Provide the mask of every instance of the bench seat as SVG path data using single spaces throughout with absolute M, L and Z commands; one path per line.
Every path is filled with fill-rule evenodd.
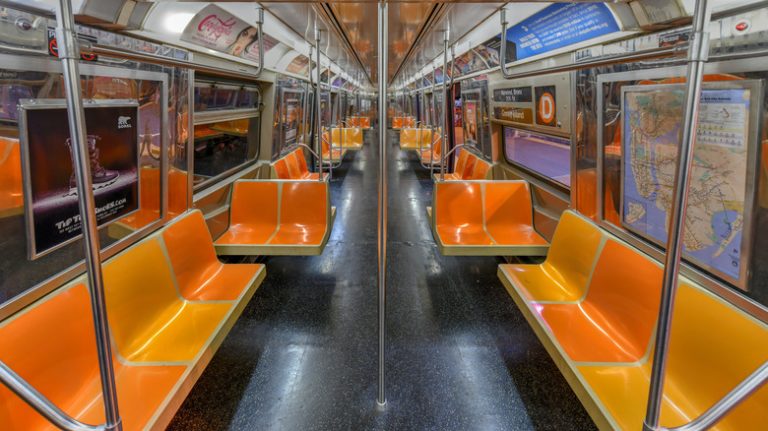
M 272 178 L 288 180 L 313 180 L 318 181 L 320 177 L 320 173 L 314 172 L 309 172 L 304 152 L 301 147 L 297 147 L 271 163 Z M 323 178 L 325 181 L 329 177 L 328 173 L 323 173 Z
M 602 231 L 589 221 L 571 211 L 565 211 L 561 217 L 556 229 L 545 261 L 540 264 L 502 264 L 499 269 L 518 289 L 527 300 L 541 303 L 560 302 L 572 303 L 583 299 L 586 293 L 587 286 L 599 252 L 604 244 L 606 238 Z
M 187 216 L 180 218 L 169 225 L 162 232 L 163 240 L 173 268 L 181 295 L 186 299 L 192 301 L 238 301 L 246 292 L 246 287 L 252 285 L 265 269 L 263 264 L 222 264 L 216 255 L 211 236 L 200 211 L 192 211 Z
M 400 130 L 399 145 L 401 150 L 419 151 L 421 149 L 426 149 L 430 147 L 432 140 L 432 129 L 426 128 L 403 128 Z
M 14 138 L 0 137 L 0 217 L 6 217 L 23 213 L 22 169 L 19 140 Z
M 546 254 L 548 243 L 533 227 L 533 210 L 530 191 L 525 181 L 437 181 L 435 185 L 432 210 L 427 210 L 431 217 L 431 224 L 433 236 L 442 255 L 477 255 L 500 256 L 517 255 L 538 256 Z
M 110 236 L 114 238 L 121 238 L 160 220 L 160 203 L 161 197 L 160 176 L 160 169 L 156 167 L 142 167 L 139 171 L 140 194 L 139 199 L 139 209 L 131 214 L 116 221 L 108 226 L 108 231 Z M 186 172 L 172 168 L 168 172 L 168 194 L 178 198 L 169 198 L 168 219 L 173 218 L 185 212 L 187 203 L 185 199 L 177 197 L 186 196 L 188 187 L 188 176 Z
M 472 152 L 463 148 L 460 152 L 453 172 L 446 172 L 443 178 L 447 181 L 466 180 L 480 180 L 492 178 L 492 164 L 488 162 Z M 441 177 L 439 173 L 435 173 L 433 177 L 435 181 L 440 180 Z
M 415 119 L 412 117 L 397 116 L 392 118 L 392 129 L 399 129 L 411 127 L 415 127 Z
M 33 306 L 4 322 L 0 327 L 0 359 L 53 403 L 70 415 L 85 423 L 96 425 L 104 422 L 104 415 L 95 337 L 88 290 L 82 282 L 76 282 L 57 291 L 39 301 Z M 166 399 L 188 368 L 184 365 L 148 365 L 128 364 L 115 356 L 114 365 L 118 401 L 125 430 L 141 430 L 151 423 L 156 411 L 163 410 Z M 50 430 L 55 427 L 4 386 L 0 384 L 0 423 L 5 431 L 25 431 Z
M 331 129 L 331 134 L 332 140 L 331 142 L 327 130 L 324 131 L 324 137 L 328 142 L 333 144 L 334 149 L 339 148 L 346 150 L 353 150 L 351 151 L 360 150 L 363 146 L 363 133 L 361 127 L 346 127 L 340 128 L 336 127 Z
M 221 264 L 216 258 L 206 224 L 198 210 L 186 213 L 163 229 L 109 259 L 103 266 L 106 306 L 113 348 L 117 394 L 122 420 L 126 430 L 161 430 L 165 428 L 266 275 L 264 265 Z M 85 286 L 85 276 L 81 276 L 0 323 L 0 359 L 57 406 L 81 422 L 96 425 L 104 422 L 99 372 L 89 293 Z M 50 430 L 53 426 L 4 386 L 0 386 L 0 421 L 3 430 Z
M 242 180 L 235 182 L 231 198 L 230 225 L 227 231 L 215 241 L 216 252 L 221 255 L 321 255 L 330 235 L 336 210 L 330 204 L 328 182 Z
M 587 219 L 567 210 L 558 226 L 546 261 L 540 265 L 502 264 L 498 273 L 507 290 L 589 413 L 600 429 L 640 429 L 644 419 L 651 373 L 653 345 L 661 291 L 662 265 L 624 242 L 607 234 Z M 700 415 L 768 360 L 768 326 L 691 281 L 682 278 L 674 306 L 661 424 L 666 427 L 681 426 Z M 762 387 L 711 429 L 718 430 L 760 430 L 768 421 L 768 387 Z M 571 251 L 572 262 L 565 262 L 566 251 Z

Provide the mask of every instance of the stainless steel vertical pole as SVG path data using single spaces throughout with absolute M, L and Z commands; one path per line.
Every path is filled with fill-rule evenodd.
M 379 109 L 379 165 L 378 198 L 378 289 L 379 301 L 378 305 L 379 325 L 379 367 L 377 404 L 381 407 L 386 406 L 385 373 L 386 325 L 386 273 L 387 241 L 387 137 L 387 81 L 388 75 L 387 71 L 388 57 L 388 4 L 382 0 L 378 6 L 378 75 Z
M 119 415 L 109 330 L 107 317 L 101 264 L 100 245 L 93 192 L 89 153 L 83 103 L 81 97 L 81 88 L 79 68 L 80 51 L 77 41 L 73 13 L 70 0 L 60 0 L 56 12 L 57 26 L 58 55 L 62 63 L 63 76 L 66 90 L 66 99 L 72 152 L 82 230 L 86 264 L 94 323 L 106 423 L 104 427 L 108 430 L 123 430 Z
M 443 71 L 442 94 L 444 99 L 441 126 L 441 135 L 443 139 L 443 147 L 448 149 L 447 144 L 448 143 L 447 136 L 447 118 L 449 107 L 449 102 L 447 94 L 448 89 L 447 84 L 448 86 L 448 44 L 450 37 L 450 30 L 446 29 L 444 33 L 443 44 L 444 49 L 443 56 Z M 441 174 L 440 178 L 442 182 L 445 178 L 445 158 L 441 157 Z
M 710 11 L 707 0 L 697 0 L 692 24 L 685 95 L 685 105 L 682 117 L 684 121 L 675 175 L 675 181 L 669 225 L 658 323 L 657 327 L 653 362 L 646 416 L 643 426 L 643 430 L 654 430 L 658 429 L 663 397 L 667 355 L 675 297 L 677 288 L 682 246 L 683 233 L 694 146 L 696 138 L 697 124 L 704 68 L 709 53 L 709 37 L 708 28 L 710 21 Z
M 322 150 L 321 103 L 320 99 L 321 93 L 321 63 L 320 40 L 320 31 L 316 21 L 314 27 L 315 47 L 315 51 L 317 55 L 317 65 L 316 78 L 317 84 L 315 98 L 317 117 L 317 121 L 315 126 L 316 146 L 318 155 L 319 163 L 318 175 L 319 181 L 323 181 L 323 157 Z M 332 130 L 328 132 L 332 135 Z M 331 160 L 332 158 L 332 148 L 331 150 Z

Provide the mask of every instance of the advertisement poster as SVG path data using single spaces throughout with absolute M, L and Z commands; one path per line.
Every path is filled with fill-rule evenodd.
M 507 34 L 507 40 L 515 44 L 516 52 L 516 61 L 545 53 L 620 30 L 619 26 L 609 7 L 601 3 L 557 3 L 549 6 L 508 29 Z
M 181 36 L 181 40 L 235 56 L 251 60 L 258 61 L 258 32 L 256 28 L 214 4 L 210 4 L 198 13 L 190 22 L 184 30 Z M 264 48 L 266 53 L 279 42 L 273 38 L 265 35 Z
M 464 125 L 465 133 L 464 137 L 466 141 L 471 144 L 476 144 L 478 141 L 478 118 L 480 114 L 479 109 L 479 101 L 474 98 L 465 97 L 464 104 L 465 113 L 464 118 Z
M 307 75 L 309 72 L 309 57 L 299 54 L 292 61 L 287 67 L 286 70 L 287 72 L 299 75 Z
M 540 125 L 552 127 L 557 127 L 556 102 L 556 86 L 543 86 L 535 88 L 536 110 L 536 123 Z
M 283 100 L 282 107 L 283 113 L 281 121 L 284 135 L 283 141 L 284 145 L 289 145 L 296 142 L 298 135 L 298 129 L 302 114 L 302 102 L 303 92 L 283 90 Z
M 78 238 L 81 234 L 81 225 L 67 113 L 64 102 L 55 101 L 50 103 L 22 103 L 22 152 L 24 171 L 25 202 L 29 243 L 28 255 L 30 259 L 36 259 Z M 87 143 L 96 209 L 98 226 L 102 226 L 128 215 L 138 209 L 139 201 L 138 156 L 138 107 L 136 103 L 127 102 L 87 103 L 85 109 L 87 128 Z

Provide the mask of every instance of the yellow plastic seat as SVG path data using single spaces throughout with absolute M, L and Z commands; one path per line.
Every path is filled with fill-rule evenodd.
M 594 270 L 584 300 L 578 303 L 532 303 L 533 308 L 540 319 L 571 360 L 578 362 L 632 362 L 640 360 L 648 351 L 658 313 L 662 278 L 662 269 L 649 258 L 626 245 L 609 238 L 604 246 Z
M 96 343 L 88 290 L 80 281 L 72 285 L 63 287 L 32 305 L 28 309 L 0 324 L 0 359 L 53 403 L 68 414 L 84 423 L 97 424 L 104 422 L 104 409 L 101 395 Z M 166 410 L 165 400 L 187 369 L 185 365 L 127 365 L 113 357 L 118 402 L 125 431 L 137 431 L 151 427 L 156 420 L 156 412 Z M 0 384 L 0 426 L 5 431 L 39 431 L 54 429 L 51 424 L 5 386 Z
M 362 148 L 363 144 L 363 136 L 362 129 L 358 127 L 349 127 L 345 128 L 333 128 L 332 132 L 333 140 L 333 147 L 339 147 L 346 150 L 358 150 Z
M 201 353 L 233 307 L 232 302 L 201 303 L 191 302 L 182 298 L 176 286 L 168 263 L 158 238 L 151 238 L 127 249 L 104 265 L 105 292 L 110 326 L 119 354 L 131 362 L 191 362 Z
M 699 416 L 760 366 L 768 360 L 768 327 L 710 293 L 686 283 L 681 283 L 676 297 L 665 379 L 665 389 L 660 424 L 667 427 L 680 426 Z M 578 366 L 579 371 L 610 417 L 621 429 L 640 429 L 645 413 L 652 361 L 648 359 L 638 366 L 613 366 L 602 364 L 586 364 Z M 768 422 L 768 386 L 764 386 L 736 408 L 711 430 L 735 430 L 763 430 Z
M 432 141 L 432 130 L 425 128 L 404 128 L 400 130 L 400 148 L 403 150 L 411 150 L 418 151 L 423 148 L 429 148 Z
M 569 302 L 581 300 L 586 293 L 587 284 L 594 267 L 600 246 L 604 237 L 598 227 L 569 210 L 563 213 L 557 226 L 545 261 L 541 264 L 503 264 L 499 266 L 500 275 L 506 277 L 528 301 L 545 302 Z
M 186 299 L 195 301 L 216 300 L 238 300 L 254 285 L 258 278 L 264 279 L 264 264 L 223 264 L 217 258 L 211 237 L 201 212 L 196 210 L 190 212 L 164 228 L 162 235 L 182 296 Z

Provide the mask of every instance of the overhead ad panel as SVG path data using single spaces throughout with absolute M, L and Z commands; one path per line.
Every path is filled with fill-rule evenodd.
M 611 33 L 620 31 L 620 26 L 609 7 L 601 3 L 577 3 L 573 4 L 559 3 L 547 7 L 508 29 L 507 34 L 507 40 L 515 44 L 517 61 L 526 58 L 545 53 Z
M 188 24 L 181 35 L 181 40 L 187 42 L 253 61 L 258 61 L 258 32 L 256 28 L 219 7 L 211 4 L 199 12 Z M 268 35 L 264 34 L 264 47 L 265 53 L 278 44 L 277 40 Z

